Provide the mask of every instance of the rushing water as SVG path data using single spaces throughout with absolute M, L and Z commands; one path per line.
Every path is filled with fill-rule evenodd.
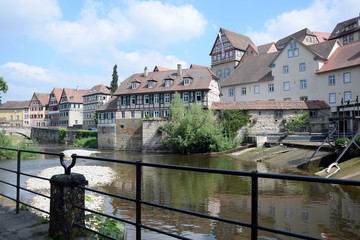
M 279 180 L 259 179 L 259 224 L 265 226 L 321 238 L 322 236 L 331 239 L 360 239 L 360 189 L 356 187 L 343 187 L 335 185 Z M 235 220 L 250 223 L 251 213 L 251 185 L 249 179 L 245 177 L 226 176 L 217 174 L 209 174 L 145 167 L 143 168 L 142 195 L 143 200 L 183 209 Z M 151 207 L 146 206 L 142 207 L 143 224 L 193 239 L 224 239 L 229 240 L 250 239 L 250 230 L 244 227 L 196 217 Z M 267 165 L 221 155 L 216 156 L 202 155 L 185 156 L 162 154 L 146 154 L 118 151 L 106 151 L 97 155 L 101 157 L 135 161 L 140 160 L 147 162 L 210 168 L 247 171 L 256 170 L 263 172 L 289 173 L 289 169 L 270 169 Z M 126 164 L 108 163 L 86 160 L 80 160 L 77 164 L 110 166 L 118 173 L 118 180 L 100 189 L 116 194 L 128 197 L 135 198 L 135 167 Z M 135 204 L 129 201 L 107 198 L 104 208 L 105 212 L 128 220 L 135 221 Z M 28 173 L 34 174 L 39 170 L 58 165 L 60 161 L 50 158 L 45 159 L 27 160 L 22 162 L 22 167 Z M 144 230 L 142 234 L 143 239 L 174 239 L 150 231 Z M 259 232 L 259 239 L 292 239 L 285 236 L 263 232 Z M 129 239 L 135 239 L 134 226 L 127 226 Z M 15 161 L 0 161 L 1 166 L 15 166 Z M 46 151 L 59 151 L 56 145 L 49 148 L 41 148 Z M 1 180 L 10 178 L 1 171 Z M 10 189 L 0 184 L 0 192 Z M 295 172 L 295 174 L 307 174 L 300 172 Z

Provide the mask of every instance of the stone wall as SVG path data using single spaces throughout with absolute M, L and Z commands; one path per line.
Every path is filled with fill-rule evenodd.
M 143 152 L 148 152 L 167 151 L 162 143 L 161 139 L 162 135 L 160 131 L 158 131 L 158 128 L 164 124 L 164 120 L 143 120 L 143 125 L 142 129 L 143 131 L 142 140 L 143 144 L 142 149 Z
M 141 151 L 142 149 L 142 119 L 117 119 L 116 122 L 116 135 L 115 150 L 124 150 Z
M 57 128 L 40 128 L 32 127 L 31 130 L 31 139 L 34 139 L 40 142 L 41 143 L 59 143 L 59 132 Z M 65 138 L 68 143 L 72 143 L 76 136 L 76 130 L 67 130 Z
M 17 133 L 19 133 L 23 134 L 29 137 L 30 137 L 31 133 L 31 128 L 29 127 L 8 127 L 2 126 L 0 129 L 1 131 L 4 130 L 6 131 L 6 135 L 11 136 L 19 136 L 21 135 Z
M 116 131 L 116 123 L 111 123 L 113 124 L 99 124 L 97 125 L 98 129 L 98 148 L 101 149 L 108 149 L 112 150 L 117 149 L 119 148 L 116 148 L 116 138 L 117 140 Z

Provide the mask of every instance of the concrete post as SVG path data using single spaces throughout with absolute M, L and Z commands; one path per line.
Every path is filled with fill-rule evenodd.
M 78 208 L 74 207 L 75 206 L 85 207 L 85 191 L 76 186 L 84 186 L 88 184 L 87 180 L 85 179 L 84 175 L 75 173 L 63 174 L 55 175 L 50 179 L 51 187 L 50 219 L 49 236 L 55 239 L 73 239 L 73 238 L 86 236 L 86 231 L 83 229 L 73 225 L 75 222 L 85 227 L 85 215 L 84 211 Z

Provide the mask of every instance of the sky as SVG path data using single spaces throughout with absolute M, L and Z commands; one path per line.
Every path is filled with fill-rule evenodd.
M 151 72 L 156 65 L 174 70 L 180 62 L 186 69 L 192 64 L 210 66 L 210 52 L 221 27 L 250 37 L 257 46 L 276 41 L 307 27 L 312 31 L 331 33 L 337 23 L 359 16 L 360 0 L 306 0 L 298 1 L 280 0 L 274 1 L 262 0 L 250 1 L 228 0 L 156 0 L 152 1 L 124 0 L 0 0 L 0 75 L 7 83 L 9 89 L 2 97 L 2 102 L 22 100 L 30 100 L 35 92 L 50 93 L 54 87 L 88 89 L 99 84 L 110 85 L 114 65 L 116 64 L 120 82 L 135 73 L 143 72 L 145 65 Z

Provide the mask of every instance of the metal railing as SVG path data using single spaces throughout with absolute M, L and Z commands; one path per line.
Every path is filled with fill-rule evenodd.
M 90 191 L 107 196 L 129 201 L 135 203 L 136 213 L 136 221 L 131 221 L 104 213 L 81 207 L 75 206 L 85 211 L 93 213 L 129 224 L 134 225 L 136 229 L 136 239 L 141 240 L 142 229 L 146 229 L 152 231 L 179 239 L 189 239 L 189 238 L 178 235 L 149 226 L 142 223 L 142 216 L 141 207 L 145 205 L 194 216 L 198 217 L 246 227 L 251 229 L 251 239 L 258 239 L 258 230 L 302 239 L 321 240 L 321 238 L 286 231 L 258 225 L 258 218 L 259 214 L 258 209 L 259 179 L 273 179 L 297 181 L 317 183 L 334 184 L 360 186 L 360 181 L 340 179 L 333 179 L 317 177 L 293 175 L 265 173 L 254 171 L 249 172 L 245 171 L 238 171 L 182 166 L 150 163 L 139 161 L 130 161 L 84 156 L 73 154 L 72 157 L 73 161 L 69 166 L 65 166 L 61 163 L 69 175 L 71 173 L 71 169 L 75 164 L 77 159 L 83 159 L 131 165 L 135 166 L 136 170 L 136 198 L 131 198 L 94 189 L 78 186 L 89 192 Z M 247 177 L 251 179 L 251 222 L 249 223 L 213 216 L 201 213 L 172 207 L 142 200 L 141 192 L 142 192 L 142 167 L 148 167 L 205 173 Z M 51 198 L 42 194 L 31 191 L 21 187 L 20 178 L 21 175 L 47 180 L 48 179 L 32 175 L 21 172 L 21 153 L 24 152 L 58 156 L 62 162 L 63 154 L 12 149 L 0 147 L 0 149 L 4 149 L 18 152 L 17 165 L 17 171 L 1 168 L 0 169 L 17 174 L 17 183 L 14 184 L 3 181 L 0 182 L 11 186 L 16 187 L 16 200 L 1 193 L 2 197 L 3 196 L 16 201 L 16 211 L 19 212 L 19 203 L 48 214 L 50 213 L 20 201 L 20 190 L 28 191 L 32 193 L 41 195 L 44 197 Z M 113 240 L 114 238 L 100 233 L 79 224 L 73 223 L 78 227 L 82 228 Z

